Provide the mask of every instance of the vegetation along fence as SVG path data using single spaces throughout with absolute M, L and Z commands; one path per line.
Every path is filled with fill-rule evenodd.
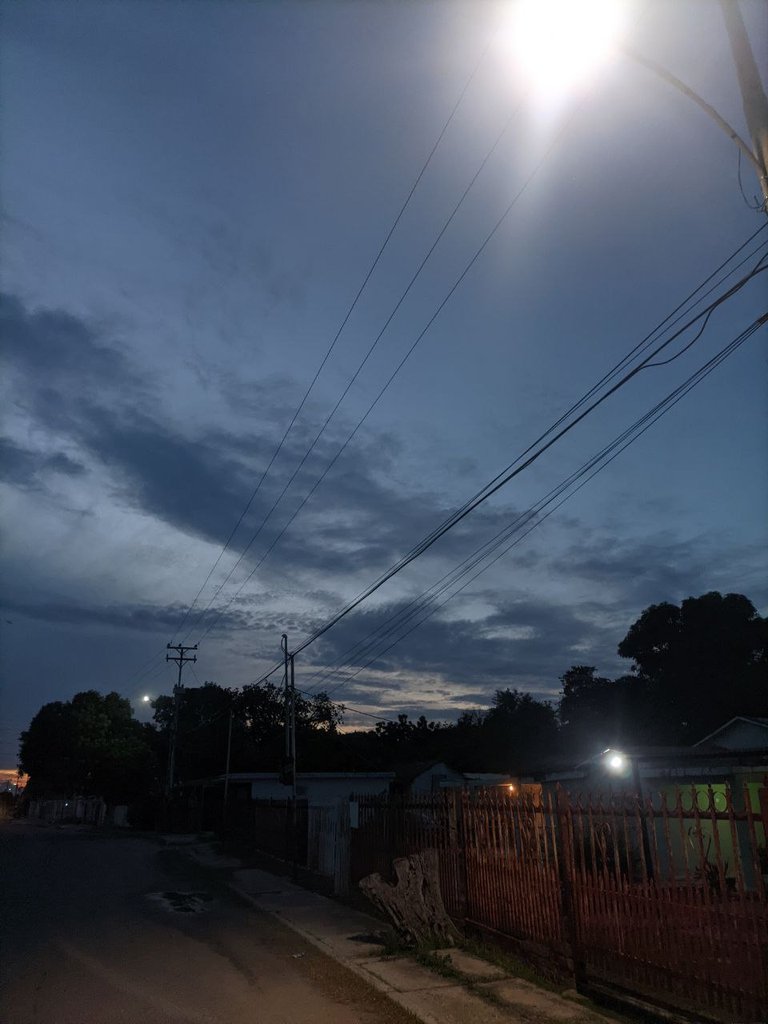
M 737 791 L 723 785 L 674 787 L 644 798 L 626 794 L 577 797 L 562 792 L 453 792 L 396 802 L 366 796 L 356 802 L 356 825 L 351 830 L 350 868 L 352 884 L 375 870 L 389 877 L 393 858 L 433 847 L 439 854 L 443 900 L 456 921 L 493 936 L 505 938 L 542 965 L 555 965 L 574 974 L 579 985 L 623 991 L 671 1008 L 726 1022 L 765 1020 L 768 1003 L 768 863 L 765 856 L 768 827 L 768 788 L 751 783 Z

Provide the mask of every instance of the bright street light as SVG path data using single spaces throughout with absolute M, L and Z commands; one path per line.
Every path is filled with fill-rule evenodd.
M 737 74 L 745 117 L 751 138 L 745 141 L 711 104 L 670 71 L 623 42 L 634 0 L 516 0 L 507 8 L 506 23 L 499 34 L 499 40 L 507 54 L 512 51 L 516 68 L 532 94 L 531 99 L 549 117 L 557 113 L 568 97 L 586 85 L 613 56 L 622 54 L 638 63 L 697 104 L 739 148 L 755 169 L 763 198 L 760 208 L 768 213 L 768 100 L 737 0 L 719 0 Z
M 515 55 L 516 66 L 522 71 L 525 80 L 544 102 L 556 103 L 591 78 L 616 52 L 627 22 L 628 0 L 518 0 L 510 9 L 508 30 L 504 34 Z
M 627 760 L 626 756 L 619 752 L 615 751 L 607 751 L 605 754 L 605 764 L 613 772 L 621 772 L 627 767 Z
M 141 702 L 146 704 L 151 702 L 151 698 L 150 695 L 149 695 L 144 694 L 141 699 L 143 701 Z

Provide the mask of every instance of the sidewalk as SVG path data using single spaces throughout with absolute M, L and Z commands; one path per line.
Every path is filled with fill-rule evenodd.
M 230 888 L 261 911 L 275 916 L 307 941 L 382 992 L 425 1024 L 607 1024 L 611 1019 L 574 994 L 574 998 L 558 994 L 511 975 L 487 961 L 458 950 L 445 950 L 429 957 L 430 967 L 406 955 L 384 956 L 385 928 L 378 919 L 302 888 L 281 877 L 261 869 L 238 867 L 238 860 L 218 855 L 211 844 L 186 845 L 186 851 L 202 866 L 232 871 Z

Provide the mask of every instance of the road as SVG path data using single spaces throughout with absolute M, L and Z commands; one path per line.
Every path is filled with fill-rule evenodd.
M 332 961 L 270 917 L 243 905 L 226 889 L 220 877 L 187 861 L 180 852 L 164 848 L 150 839 L 12 822 L 0 827 L 0 1021 L 4 1024 L 317 1024 L 403 1024 L 413 1019 L 341 966 Z

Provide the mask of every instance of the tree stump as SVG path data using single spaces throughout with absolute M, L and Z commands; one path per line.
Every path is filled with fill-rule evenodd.
M 360 880 L 359 887 L 376 907 L 385 912 L 392 921 L 399 936 L 408 943 L 417 946 L 424 945 L 455 946 L 461 937 L 445 909 L 439 885 L 439 864 L 436 851 L 428 850 L 421 853 L 393 860 L 393 866 L 397 881 L 394 885 L 384 881 L 377 872 Z

